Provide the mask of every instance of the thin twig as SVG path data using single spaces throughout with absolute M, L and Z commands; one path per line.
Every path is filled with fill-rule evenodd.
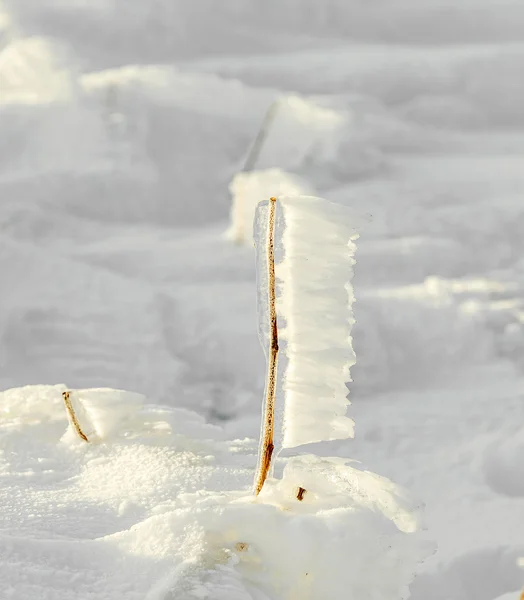
M 268 295 L 270 336 L 269 343 L 269 355 L 265 405 L 265 409 L 263 417 L 264 421 L 262 432 L 262 441 L 255 485 L 255 496 L 260 493 L 269 472 L 274 445 L 274 420 L 278 357 L 278 332 L 276 308 L 275 269 L 274 241 L 275 225 L 276 198 L 271 196 L 268 209 L 267 259 L 268 263 Z
M 88 438 L 83 432 L 78 421 L 70 399 L 70 392 L 65 390 L 62 394 L 67 412 L 69 416 L 74 429 L 79 437 L 86 442 L 89 442 Z
M 266 112 L 261 126 L 247 156 L 242 172 L 247 172 L 252 171 L 255 166 L 261 151 L 261 149 L 269 131 L 270 126 L 275 116 L 281 99 L 274 100 Z
M 244 173 L 252 171 L 257 163 L 263 145 L 267 137 L 270 127 L 275 116 L 281 99 L 277 99 L 271 104 L 266 112 L 261 126 L 246 158 L 242 171 Z M 234 238 L 237 243 L 243 243 L 245 237 L 246 225 L 244 222 L 243 213 L 245 201 L 245 188 L 243 193 L 242 191 L 237 196 L 238 205 L 235 207 L 236 215 L 236 233 Z

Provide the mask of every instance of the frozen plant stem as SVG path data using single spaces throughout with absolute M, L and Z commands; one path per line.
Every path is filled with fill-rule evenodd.
M 259 455 L 259 461 L 255 484 L 255 495 L 259 494 L 262 489 L 270 468 L 272 455 L 274 447 L 274 427 L 275 397 L 277 376 L 278 354 L 279 349 L 278 342 L 278 332 L 276 306 L 274 237 L 275 229 L 276 197 L 271 197 L 269 202 L 268 211 L 267 246 L 268 286 L 269 326 L 269 352 L 265 407 L 263 416 L 262 439 Z
M 269 107 L 264 117 L 264 119 L 253 144 L 249 152 L 242 170 L 243 173 L 253 171 L 261 152 L 264 143 L 279 106 L 280 100 L 276 99 Z M 237 208 L 237 222 L 236 233 L 234 237 L 235 242 L 239 244 L 243 244 L 246 233 L 246 225 L 243 213 L 245 202 L 246 191 L 239 195 L 239 204 Z M 244 181 L 244 186 L 246 185 Z
M 80 426 L 73 408 L 70 398 L 70 391 L 65 391 L 62 395 L 64 400 L 65 406 L 69 417 L 75 431 L 80 438 L 86 442 L 89 442 L 88 438 L 83 432 Z

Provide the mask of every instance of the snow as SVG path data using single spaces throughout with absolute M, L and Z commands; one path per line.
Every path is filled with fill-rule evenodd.
M 520 0 L 449 0 L 222 2 L 4 0 L 0 1 L 0 388 L 65 382 L 71 390 L 110 388 L 129 390 L 165 407 L 150 420 L 170 423 L 163 445 L 177 419 L 197 440 L 205 422 L 213 424 L 212 439 L 257 438 L 264 381 L 263 357 L 256 333 L 255 265 L 252 249 L 224 241 L 231 201 L 228 185 L 241 170 L 249 148 L 272 101 L 291 97 L 326 110 L 340 126 L 316 143 L 319 121 L 287 122 L 288 111 L 270 131 L 256 170 L 281 169 L 311 187 L 312 193 L 374 216 L 359 240 L 353 343 L 358 359 L 351 371 L 351 416 L 355 422 L 355 439 L 314 445 L 314 453 L 360 460 L 364 469 L 389 477 L 425 502 L 428 537 L 437 540 L 438 552 L 421 566 L 410 588 L 413 600 L 493 600 L 506 594 L 516 599 L 524 585 L 521 475 L 524 305 L 522 230 L 524 226 L 523 44 L 524 10 Z M 135 448 L 111 470 L 113 436 L 124 416 L 114 408 L 110 437 L 86 451 L 73 436 L 56 445 L 68 428 L 60 390 L 1 399 L 0 411 L 2 470 L 2 550 L 13 552 L 3 566 L 1 596 L 25 599 L 71 597 L 58 586 L 65 580 L 104 598 L 101 582 L 108 576 L 107 595 L 128 585 L 127 574 L 144 572 L 134 591 L 140 598 L 170 593 L 168 570 L 96 545 L 98 537 L 129 532 L 143 515 L 140 494 L 151 493 L 159 507 L 175 497 L 175 458 L 147 433 L 135 478 Z M 81 452 L 109 452 L 98 470 L 89 462 L 93 495 L 108 472 L 123 488 L 121 494 L 89 502 L 67 494 L 80 481 Z M 241 442 L 229 458 L 249 456 L 243 477 L 249 487 L 256 442 Z M 31 572 L 22 591 L 15 591 L 14 575 L 22 563 Z M 167 417 L 174 409 L 197 411 L 197 416 Z M 162 556 L 162 535 L 148 538 Z M 67 537 L 60 552 L 54 538 Z
M 524 466 L 524 431 L 521 427 L 514 430 L 509 431 L 506 438 L 494 440 L 493 445 L 489 447 L 486 453 L 483 467 L 486 481 L 494 491 L 512 497 L 522 497 L 524 494 L 523 474 Z
M 270 481 L 256 500 L 245 489 L 252 475 L 253 444 L 248 441 L 224 442 L 219 431 L 186 410 L 151 405 L 137 395 L 116 390 L 87 389 L 70 392 L 81 428 L 90 423 L 93 431 L 85 429 L 89 443 L 74 435 L 61 402 L 64 386 L 29 386 L 2 392 L 0 399 L 5 417 L 0 424 L 2 492 L 0 584 L 7 599 L 115 598 L 161 600 L 169 598 L 236 598 L 243 600 L 313 597 L 365 590 L 370 598 L 402 594 L 413 575 L 413 565 L 433 551 L 431 545 L 415 533 L 420 524 L 418 511 L 402 490 L 384 478 L 350 466 L 343 460 L 305 455 L 286 461 L 282 478 Z M 301 500 L 296 497 L 298 486 L 306 486 Z

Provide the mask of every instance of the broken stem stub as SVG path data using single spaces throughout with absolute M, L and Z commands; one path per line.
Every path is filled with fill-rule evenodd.
M 87 437 L 82 430 L 79 423 L 74 410 L 70 397 L 70 392 L 65 390 L 62 394 L 67 413 L 68 413 L 69 419 L 76 433 L 80 438 L 86 442 L 90 442 Z
M 275 228 L 276 198 L 271 196 L 268 209 L 267 250 L 268 285 L 269 329 L 269 353 L 266 389 L 265 408 L 263 416 L 262 441 L 259 454 L 259 461 L 255 485 L 255 495 L 259 494 L 269 473 L 274 445 L 274 430 L 275 402 L 279 346 L 278 341 L 278 329 L 276 307 L 275 262 Z

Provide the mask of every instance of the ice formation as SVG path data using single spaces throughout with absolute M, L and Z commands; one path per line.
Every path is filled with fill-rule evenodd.
M 272 196 L 291 196 L 310 195 L 314 193 L 313 187 L 301 177 L 278 168 L 237 173 L 231 182 L 229 188 L 232 196 L 231 217 L 231 224 L 226 234 L 228 238 L 238 243 L 246 243 L 251 244 L 253 240 L 252 233 L 252 225 L 255 215 L 256 207 L 259 202 Z
M 278 198 L 280 217 L 277 221 L 276 243 L 281 245 L 281 256 L 275 267 L 277 282 L 277 310 L 279 322 L 279 339 L 284 341 L 284 353 L 288 363 L 280 369 L 280 404 L 284 406 L 280 425 L 282 429 L 282 447 L 287 448 L 314 442 L 347 438 L 353 435 L 353 421 L 346 416 L 348 390 L 346 384 L 350 379 L 349 370 L 356 360 L 351 343 L 351 329 L 354 322 L 352 307 L 354 297 L 351 283 L 358 226 L 363 221 L 350 209 L 318 198 L 303 196 Z M 265 300 L 267 286 L 265 249 L 267 201 L 260 204 L 255 227 L 256 244 L 258 251 L 260 333 L 263 347 L 267 347 L 267 304 Z
M 64 391 L 63 396 L 70 425 L 71 435 L 76 429 L 76 433 L 81 432 L 80 437 L 84 436 L 88 442 L 99 442 L 109 438 L 115 433 L 133 425 L 133 418 L 143 406 L 143 396 L 124 391 L 100 388 L 95 389 Z

